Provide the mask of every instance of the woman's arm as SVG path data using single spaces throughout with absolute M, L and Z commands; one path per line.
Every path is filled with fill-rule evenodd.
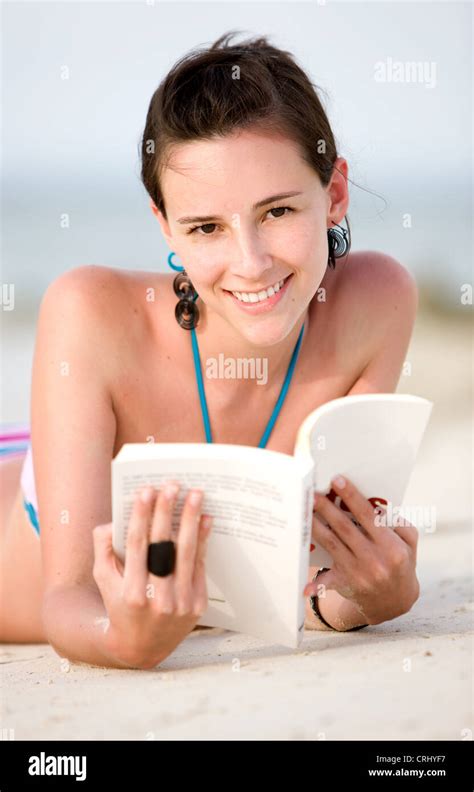
M 345 631 L 357 626 L 368 623 L 358 607 L 355 603 L 339 594 L 335 589 L 326 589 L 326 591 L 321 591 L 318 601 L 319 610 L 324 619 L 335 629 L 339 631 Z M 305 597 L 305 628 L 316 630 L 329 631 L 332 629 L 318 619 L 311 607 L 309 596 Z M 309 567 L 310 572 L 308 582 L 311 582 L 319 567 Z
M 126 660 L 123 654 L 118 658 L 108 639 L 108 617 L 99 591 L 95 583 L 90 586 L 83 583 L 69 586 L 63 585 L 52 588 L 45 594 L 43 602 L 43 621 L 49 642 L 61 657 L 65 657 L 72 661 L 81 661 L 94 665 L 119 668 L 141 667 L 142 658 L 138 656 L 129 656 Z
M 368 252 L 364 257 L 362 267 L 344 272 L 347 307 L 349 312 L 351 304 L 356 303 L 358 312 L 365 319 L 362 325 L 368 334 L 361 338 L 361 344 L 371 349 L 369 361 L 347 395 L 396 392 L 399 379 L 413 330 L 418 304 L 418 294 L 416 282 L 411 274 L 393 258 L 376 252 Z M 342 596 L 333 589 L 327 589 L 318 603 L 321 614 L 335 629 L 343 631 L 367 622 L 355 602 Z M 305 626 L 309 629 L 330 630 L 314 615 L 307 597 Z M 310 567 L 309 583 L 317 570 L 316 566 Z
M 106 634 L 96 620 L 105 616 L 100 594 L 93 578 L 93 527 L 111 521 L 111 494 L 110 465 L 113 454 L 116 425 L 109 387 L 114 360 L 113 343 L 121 299 L 120 286 L 113 271 L 94 266 L 76 268 L 60 276 L 48 288 L 40 305 L 32 375 L 31 429 L 34 470 L 37 491 L 44 586 L 43 617 L 47 637 L 58 653 L 77 660 L 103 664 L 107 658 Z

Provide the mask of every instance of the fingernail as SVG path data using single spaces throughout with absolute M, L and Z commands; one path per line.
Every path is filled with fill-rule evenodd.
M 151 487 L 145 487 L 141 492 L 140 497 L 142 502 L 144 503 L 148 503 L 152 500 L 153 494 L 153 488 Z
M 179 489 L 179 485 L 170 483 L 165 486 L 164 493 L 166 498 L 170 500 L 176 495 Z
M 332 482 L 337 488 L 342 489 L 346 486 L 346 481 L 344 477 L 340 475 L 339 475 L 334 478 Z

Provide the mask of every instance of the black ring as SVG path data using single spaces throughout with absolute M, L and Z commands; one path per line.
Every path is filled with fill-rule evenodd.
M 162 540 L 164 541 L 154 542 L 149 544 L 148 548 L 147 567 L 149 572 L 159 577 L 165 577 L 169 575 L 173 572 L 175 567 L 176 553 L 175 542 L 170 540 Z

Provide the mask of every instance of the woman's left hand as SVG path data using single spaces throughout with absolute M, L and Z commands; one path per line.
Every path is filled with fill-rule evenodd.
M 319 575 L 316 581 L 306 587 L 306 594 L 316 593 L 319 585 L 336 590 L 341 596 L 354 602 L 362 612 L 368 624 L 376 624 L 392 619 L 409 611 L 419 595 L 419 583 L 416 576 L 416 562 L 418 531 L 413 525 L 399 518 L 393 528 L 385 524 L 380 518 L 382 511 L 374 507 L 349 480 L 345 479 L 345 486 L 338 486 L 337 477 L 330 484 L 359 525 L 355 525 L 350 515 L 323 495 L 317 494 L 313 511 L 313 540 L 326 549 L 333 559 L 333 565 L 331 569 Z M 325 526 L 316 515 L 323 517 L 329 527 Z

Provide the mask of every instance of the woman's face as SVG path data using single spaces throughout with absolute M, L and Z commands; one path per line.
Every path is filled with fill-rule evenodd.
M 208 317 L 214 312 L 251 343 L 263 346 L 277 343 L 287 336 L 305 311 L 326 272 L 328 256 L 327 228 L 344 217 L 348 202 L 346 178 L 335 170 L 329 187 L 323 188 L 318 176 L 302 158 L 296 144 L 287 138 L 264 132 L 241 131 L 223 138 L 175 145 L 168 167 L 163 171 L 161 183 L 168 220 L 152 205 L 168 244 L 180 260 L 205 306 Z M 274 294 L 262 301 L 254 296 L 275 285 Z M 348 168 L 345 160 L 339 159 L 335 165 L 346 174 Z M 271 197 L 294 193 L 279 199 Z M 284 279 L 283 288 L 276 285 Z M 239 292 L 241 299 L 231 293 Z

